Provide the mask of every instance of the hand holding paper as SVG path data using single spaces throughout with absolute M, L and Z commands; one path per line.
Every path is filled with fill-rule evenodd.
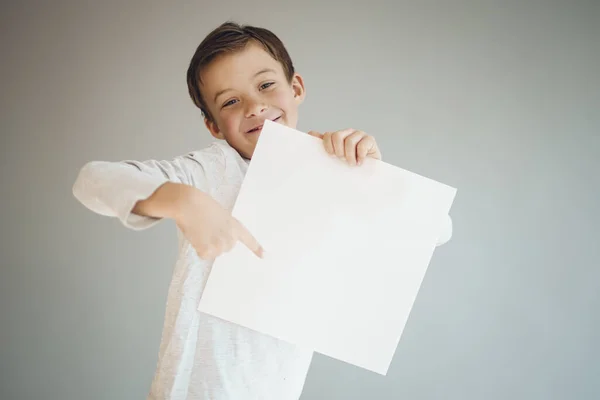
M 367 156 L 362 167 L 353 167 L 335 157 L 329 157 L 322 140 L 267 120 L 263 129 L 232 214 L 249 228 L 269 252 L 269 259 L 259 260 L 243 246 L 236 246 L 215 261 L 199 305 L 201 311 L 280 339 L 383 374 L 387 371 L 456 193 L 456 189 Z
M 374 138 L 364 132 L 351 129 L 346 129 L 341 131 L 331 132 L 327 132 L 323 134 L 313 131 L 308 131 L 309 135 L 323 139 L 324 147 L 328 154 L 339 157 L 341 159 L 346 159 L 350 165 L 361 165 L 366 157 L 370 157 L 376 159 L 381 160 L 381 153 Z

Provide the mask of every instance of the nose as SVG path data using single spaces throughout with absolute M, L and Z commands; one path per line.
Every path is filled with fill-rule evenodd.
M 260 115 L 262 113 L 267 110 L 268 107 L 262 102 L 258 99 L 248 98 L 246 101 L 245 110 L 245 114 L 247 118 Z

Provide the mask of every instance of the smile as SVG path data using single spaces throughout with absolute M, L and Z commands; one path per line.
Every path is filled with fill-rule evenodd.
M 247 133 L 249 134 L 252 133 L 260 132 L 263 126 L 263 124 L 262 124 L 258 126 L 257 126 L 246 132 Z M 276 121 L 280 120 L 281 116 L 278 117 L 272 120 L 274 122 L 278 122 Z

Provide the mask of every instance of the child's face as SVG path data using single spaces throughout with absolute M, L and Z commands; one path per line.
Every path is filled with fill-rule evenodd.
M 244 157 L 250 159 L 254 151 L 264 120 L 272 120 L 295 129 L 298 118 L 298 108 L 304 98 L 305 92 L 302 78 L 296 73 L 290 84 L 287 80 L 281 64 L 270 56 L 259 44 L 250 41 L 244 50 L 221 56 L 208 65 L 202 73 L 202 82 L 201 91 L 214 121 L 205 120 L 206 126 L 214 137 L 225 140 Z

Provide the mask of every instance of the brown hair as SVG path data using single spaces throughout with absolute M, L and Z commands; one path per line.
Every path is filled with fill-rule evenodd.
M 229 21 L 222 24 L 207 35 L 197 48 L 190 62 L 187 72 L 187 79 L 188 91 L 194 103 L 201 111 L 203 116 L 209 120 L 214 121 L 202 96 L 200 89 L 202 70 L 218 56 L 224 54 L 242 50 L 251 39 L 262 45 L 267 52 L 282 65 L 286 78 L 290 83 L 295 72 L 292 61 L 282 41 L 272 32 L 264 28 L 246 25 L 242 25 Z

